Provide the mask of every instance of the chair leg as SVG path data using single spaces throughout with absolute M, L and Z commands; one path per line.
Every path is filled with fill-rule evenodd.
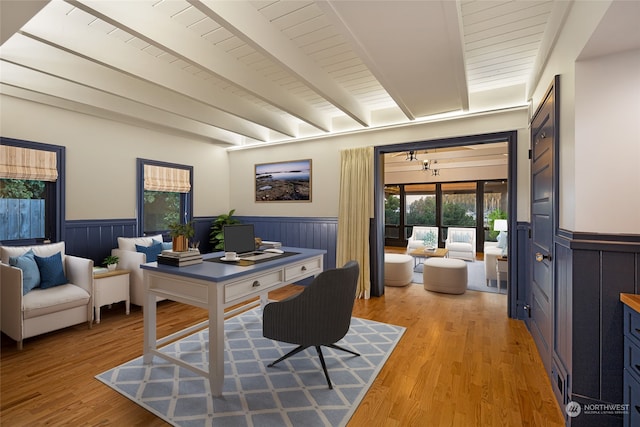
M 351 350 L 338 346 L 335 344 L 330 344 L 326 346 L 339 350 L 350 353 L 356 356 L 360 356 L 360 354 Z
M 266 366 L 271 367 L 272 367 L 283 360 L 300 352 L 307 348 L 307 346 L 299 346 L 294 349 L 280 358 L 268 365 Z
M 315 346 L 318 355 L 320 359 L 321 363 L 328 385 L 329 389 L 333 389 L 332 383 L 331 383 L 326 365 L 321 348 L 320 346 Z

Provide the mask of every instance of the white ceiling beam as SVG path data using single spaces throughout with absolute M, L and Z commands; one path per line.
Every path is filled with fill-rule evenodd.
M 237 144 L 238 138 L 235 134 L 198 122 L 97 90 L 83 86 L 4 61 L 0 63 L 2 71 L 2 83 L 15 87 L 24 89 L 43 94 L 109 111 L 116 111 L 142 121 L 164 127 L 169 126 L 185 132 L 193 133 L 210 139 L 225 142 L 229 144 Z
M 0 0 L 0 45 L 2 45 L 26 23 L 42 9 L 50 0 L 32 0 L 28 1 L 22 0 Z
M 266 102 L 326 132 L 330 131 L 330 119 L 310 105 L 296 98 L 249 68 L 213 44 L 195 34 L 183 26 L 155 10 L 150 2 L 129 1 L 124 8 L 122 2 L 80 0 L 68 0 L 69 3 L 149 43 L 215 75 L 251 93 Z
M 17 34 L 2 47 L 2 59 L 7 61 L 89 87 L 96 89 L 181 116 L 189 118 L 261 141 L 266 142 L 269 134 L 266 129 L 169 90 L 103 66 L 67 52 L 37 41 L 21 34 Z
M 360 124 L 367 127 L 370 125 L 370 113 L 351 95 L 343 88 L 338 85 L 288 38 L 271 24 L 253 7 L 247 3 L 210 0 L 186 0 L 196 8 L 255 49 L 296 76 L 317 93 Z
M 90 105 L 83 104 L 65 99 L 57 98 L 53 96 L 37 92 L 24 88 L 12 86 L 0 82 L 0 92 L 3 96 L 7 96 L 57 108 L 112 121 L 131 125 L 137 127 L 149 129 L 156 132 L 160 131 L 165 133 L 199 140 L 216 145 L 227 147 L 231 144 L 239 145 L 246 142 L 246 140 L 242 140 L 240 136 L 236 136 L 237 140 L 233 142 L 214 139 L 208 136 L 156 123 L 152 123 L 134 118 L 114 111 L 106 110 Z
M 85 24 L 81 29 L 66 13 L 69 6 L 61 2 L 53 2 L 22 28 L 21 32 L 34 38 L 85 58 L 182 94 L 210 106 L 291 137 L 297 137 L 297 124 L 292 120 L 287 120 L 278 114 L 259 107 L 248 101 L 228 93 L 203 80 L 193 80 L 191 75 L 147 54 L 141 55 L 140 50 Z
M 468 168 L 503 166 L 508 165 L 508 160 L 505 156 L 503 159 L 496 159 L 474 160 L 465 161 L 461 160 L 452 162 L 429 162 L 429 170 Z M 404 164 L 401 163 L 385 164 L 385 172 L 419 171 L 424 169 L 422 161 L 407 162 Z

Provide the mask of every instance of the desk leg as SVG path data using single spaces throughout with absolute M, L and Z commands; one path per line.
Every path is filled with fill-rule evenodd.
M 217 397 L 222 396 L 222 391 L 224 383 L 224 350 L 225 346 L 224 325 L 224 310 L 221 303 L 217 303 L 217 299 L 214 295 L 210 300 L 209 313 L 209 379 L 212 396 Z M 209 286 L 210 292 L 215 292 L 217 286 Z
M 156 303 L 156 299 L 155 295 L 146 292 L 145 299 L 145 306 L 143 307 L 144 345 L 143 362 L 147 364 L 151 363 L 153 358 L 152 350 L 156 350 L 157 341 L 156 330 L 156 314 L 157 310 Z M 147 282 L 144 287 L 148 287 Z M 148 280 L 146 277 L 145 282 Z

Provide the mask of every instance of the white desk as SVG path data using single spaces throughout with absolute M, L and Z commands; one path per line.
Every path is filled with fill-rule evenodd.
M 297 253 L 287 257 L 246 266 L 240 266 L 234 263 L 207 262 L 206 259 L 223 257 L 223 252 L 205 255 L 203 263 L 180 268 L 152 263 L 142 264 L 145 286 L 144 327 L 144 363 L 151 363 L 154 355 L 177 364 L 209 379 L 212 395 L 221 397 L 224 380 L 224 319 L 246 308 L 267 303 L 268 292 L 309 277 L 314 276 L 323 271 L 323 256 L 326 251 L 322 250 L 282 247 L 285 252 Z M 156 296 L 207 309 L 209 314 L 209 320 L 180 332 L 157 340 L 156 335 Z M 205 370 L 163 353 L 160 347 L 176 339 L 190 334 L 208 324 L 209 330 L 209 369 Z M 251 302 L 226 313 L 225 308 L 247 301 L 255 297 L 259 297 L 259 301 Z

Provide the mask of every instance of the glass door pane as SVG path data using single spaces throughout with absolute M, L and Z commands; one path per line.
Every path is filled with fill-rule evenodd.
M 437 226 L 436 219 L 436 184 L 415 184 L 415 185 L 405 185 L 405 204 L 406 208 L 405 217 L 405 238 L 411 236 L 413 225 L 428 226 Z
M 399 225 L 400 227 L 400 186 L 396 185 L 387 185 L 385 188 L 385 233 L 385 238 L 398 239 L 400 238 Z
M 442 184 L 442 225 L 445 227 L 476 227 L 476 182 L 468 183 L 448 183 Z
M 484 216 L 483 221 L 485 233 L 485 241 L 496 241 L 499 232 L 493 230 L 493 223 L 495 219 L 507 219 L 508 205 L 508 186 L 506 181 L 488 181 L 484 183 Z

